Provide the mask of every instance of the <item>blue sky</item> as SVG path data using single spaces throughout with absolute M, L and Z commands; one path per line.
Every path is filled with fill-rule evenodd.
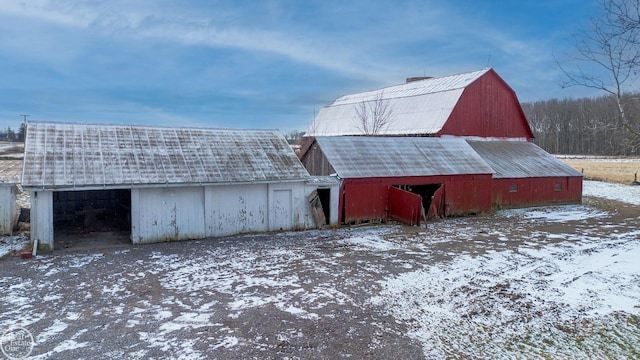
M 270 128 L 285 131 L 306 129 L 317 110 L 342 95 L 403 83 L 405 78 L 413 76 L 442 76 L 493 67 L 516 92 L 521 102 L 590 95 L 584 88 L 560 89 L 560 75 L 554 66 L 554 57 L 572 52 L 573 34 L 586 25 L 597 9 L 596 0 L 478 1 L 474 0 L 440 1 L 257 1 L 160 0 L 148 1 L 0 0 L 0 128 L 18 126 L 24 113 L 32 120 L 232 128 Z

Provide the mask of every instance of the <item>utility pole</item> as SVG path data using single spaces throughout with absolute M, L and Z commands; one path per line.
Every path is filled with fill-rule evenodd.
M 25 124 L 27 120 L 27 116 L 30 116 L 31 115 L 21 114 L 23 115 L 19 115 L 23 117 L 23 121 Z

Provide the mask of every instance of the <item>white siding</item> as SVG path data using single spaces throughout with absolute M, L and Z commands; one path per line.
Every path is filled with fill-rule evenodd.
M 205 238 L 204 201 L 204 192 L 203 187 L 177 187 L 175 188 L 132 189 L 132 240 L 133 244 Z
M 11 183 L 0 183 L 0 235 L 12 235 L 16 216 L 16 191 L 15 184 Z
M 260 232 L 269 230 L 268 205 L 268 184 L 244 184 L 245 185 L 210 186 L 205 188 L 205 214 L 206 230 L 207 236 L 223 236 L 241 233 L 252 232 Z
M 54 247 L 53 208 L 53 193 L 50 191 L 34 191 L 31 195 L 31 237 L 32 241 L 39 240 L 39 250 L 48 251 L 52 251 Z
M 270 218 L 270 226 L 271 230 L 283 230 L 290 229 L 293 222 L 293 195 L 291 189 L 273 189 L 272 196 Z

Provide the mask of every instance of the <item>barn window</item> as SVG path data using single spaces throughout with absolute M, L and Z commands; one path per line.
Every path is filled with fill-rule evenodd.
M 554 187 L 554 189 L 557 193 L 558 192 L 562 191 L 562 184 L 560 183 L 556 183 Z
M 508 191 L 513 193 L 518 192 L 518 185 L 516 184 L 511 184 L 509 189 L 510 190 Z

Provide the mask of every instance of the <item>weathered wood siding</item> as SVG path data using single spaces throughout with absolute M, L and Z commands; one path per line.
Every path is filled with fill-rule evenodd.
M 149 188 L 132 190 L 132 227 L 131 236 L 133 244 L 205 238 L 204 219 L 204 193 L 202 187 L 176 187 L 174 188 Z
M 50 191 L 35 191 L 31 193 L 31 237 L 32 241 L 39 240 L 39 250 L 48 251 L 52 251 L 54 247 L 53 207 L 53 193 Z
M 206 232 L 207 236 L 223 236 L 241 233 L 252 232 L 268 231 L 268 184 L 243 184 L 245 185 L 223 186 L 211 186 L 205 188 L 205 214 Z
M 0 235 L 12 235 L 16 216 L 16 198 L 15 183 L 0 183 Z

